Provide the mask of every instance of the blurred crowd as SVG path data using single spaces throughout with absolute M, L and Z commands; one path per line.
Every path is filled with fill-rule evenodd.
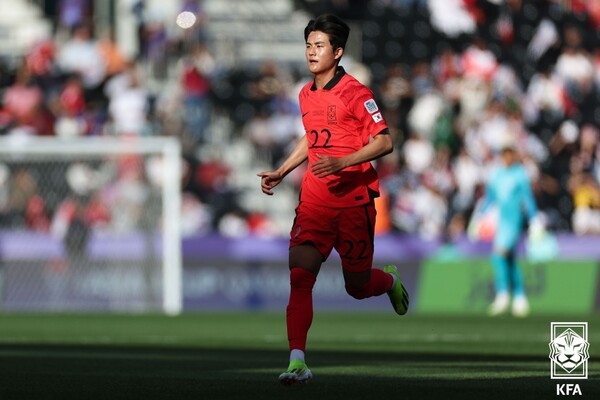
M 296 6 L 310 13 L 334 12 L 352 22 L 364 43 L 361 56 L 346 55 L 343 64 L 347 70 L 372 88 L 396 140 L 396 151 L 376 163 L 382 182 L 382 196 L 378 201 L 378 233 L 402 232 L 449 240 L 462 235 L 500 150 L 507 142 L 516 143 L 534 185 L 535 197 L 550 229 L 581 234 L 600 234 L 600 0 L 549 1 L 433 0 L 354 2 L 348 1 L 295 1 Z M 309 78 L 303 65 L 284 65 L 276 60 L 224 69 L 211 50 L 210 20 L 199 1 L 184 1 L 182 10 L 192 11 L 199 17 L 195 27 L 185 31 L 168 29 L 170 22 L 145 17 L 142 0 L 131 11 L 138 16 L 140 53 L 132 59 L 123 55 L 111 34 L 95 35 L 84 8 L 57 20 L 54 36 L 35 45 L 13 69 L 5 65 L 0 73 L 1 88 L 0 135 L 11 136 L 27 135 L 56 136 L 65 138 L 107 135 L 125 137 L 168 135 L 180 137 L 184 145 L 184 226 L 188 234 L 216 231 L 226 235 L 274 233 L 269 221 L 273 216 L 247 202 L 233 182 L 236 165 L 203 150 L 214 144 L 211 128 L 216 116 L 226 115 L 231 122 L 228 143 L 248 142 L 256 168 L 276 167 L 302 130 L 296 97 L 300 86 Z M 0 226 L 14 226 L 40 199 L 33 190 L 16 190 L 36 179 L 0 164 Z M 112 207 L 95 204 L 93 216 L 106 224 Z M 60 202 L 47 210 L 49 221 L 58 213 Z M 297 191 L 299 178 L 292 174 L 289 184 Z M 32 229 L 48 229 L 48 224 L 28 223 Z M 162 83 L 161 90 L 153 90 L 156 82 Z
M 210 112 L 207 103 L 210 77 L 216 62 L 209 53 L 203 37 L 203 13 L 198 1 L 182 1 L 180 11 L 191 11 L 197 16 L 195 27 L 186 31 L 173 29 L 173 21 L 161 19 L 148 13 L 144 1 L 136 1 L 130 11 L 138 25 L 138 54 L 127 57 L 115 40 L 114 32 L 98 32 L 93 23 L 93 0 L 59 0 L 53 34 L 31 46 L 23 56 L 16 59 L 8 55 L 0 60 L 0 137 L 17 140 L 29 137 L 55 137 L 64 139 L 106 136 L 121 138 L 125 141 L 147 136 L 178 136 L 185 144 L 185 166 L 184 189 L 193 195 L 184 196 L 185 210 L 201 208 L 203 202 L 214 198 L 211 179 L 212 164 L 199 162 L 195 154 L 196 147 L 201 143 Z M 27 228 L 68 237 L 71 228 L 80 233 L 96 227 L 121 232 L 148 228 L 148 209 L 160 214 L 160 203 L 154 198 L 156 161 L 127 155 L 116 162 L 110 156 L 105 159 L 53 160 L 0 159 L 0 228 Z M 161 221 L 155 217 L 154 228 Z M 148 206 L 150 201 L 155 201 L 154 208 Z

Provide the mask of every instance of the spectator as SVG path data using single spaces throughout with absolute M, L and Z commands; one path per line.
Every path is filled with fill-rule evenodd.
M 572 217 L 572 224 L 574 233 L 578 235 L 595 235 L 600 234 L 600 187 L 597 182 L 589 173 L 583 172 L 579 172 L 572 175 L 569 183 L 573 199 L 574 209 Z
M 580 97 L 582 93 L 591 83 L 594 77 L 594 67 L 590 56 L 583 46 L 583 42 L 582 34 L 578 27 L 572 26 L 566 26 L 563 36 L 565 45 L 556 62 L 555 70 L 558 76 L 564 81 L 570 97 L 576 99 Z
M 147 120 L 149 96 L 146 87 L 144 87 L 139 66 L 132 62 L 125 71 L 118 75 L 107 82 L 105 92 L 109 99 L 108 112 L 113 124 L 113 132 L 117 135 L 127 135 L 140 136 L 145 130 Z
M 411 84 L 405 65 L 395 63 L 388 66 L 385 72 L 385 76 L 380 86 L 380 95 L 383 111 L 389 126 L 402 131 L 406 120 L 406 115 L 413 97 Z
M 27 226 L 27 223 L 31 227 L 34 222 L 26 219 L 27 211 L 32 201 L 39 203 L 39 184 L 36 178 L 27 168 L 22 167 L 11 173 L 10 189 L 8 201 L 8 209 L 6 215 L 6 222 L 9 226 L 16 227 Z
M 418 175 L 422 174 L 431 166 L 434 159 L 435 150 L 432 144 L 428 139 L 416 134 L 412 134 L 404 144 L 402 151 L 405 159 L 407 168 L 412 172 Z
M 242 132 L 242 136 L 250 141 L 254 147 L 257 158 L 272 166 L 275 165 L 274 147 L 277 145 L 270 129 L 270 114 L 266 107 L 261 107 L 257 112 L 244 126 Z
M 56 113 L 57 119 L 55 125 L 55 135 L 61 137 L 77 137 L 86 135 L 86 124 L 84 116 L 86 109 L 86 104 L 84 96 L 84 90 L 82 86 L 81 80 L 77 74 L 68 78 L 59 95 Z
M 104 35 L 98 42 L 99 51 L 104 61 L 106 68 L 106 80 L 124 71 L 128 65 L 127 59 L 119 47 L 115 40 L 115 36 L 113 31 L 111 31 Z
M 203 143 L 207 140 L 206 135 L 206 129 L 209 123 L 211 104 L 210 96 L 211 92 L 211 82 L 212 76 L 216 69 L 216 63 L 206 44 L 202 43 L 196 43 L 191 52 L 190 56 L 182 58 L 179 66 L 180 72 L 180 80 L 183 98 L 183 114 L 182 116 L 186 135 L 191 138 L 194 143 Z
M 22 65 L 19 69 L 14 84 L 9 87 L 4 94 L 3 99 L 4 108 L 12 122 L 12 134 L 23 133 L 34 135 L 44 133 L 38 130 L 40 119 L 44 117 L 42 115 L 43 109 L 43 93 L 40 87 L 33 82 L 31 71 L 26 65 Z
M 524 105 L 527 117 L 528 123 L 534 125 L 541 121 L 552 121 L 553 124 L 564 118 L 571 110 L 570 100 L 568 99 L 563 81 L 557 75 L 552 73 L 549 69 L 544 69 L 535 73 L 529 82 L 524 100 Z
M 73 27 L 71 37 L 64 43 L 60 47 L 57 57 L 57 63 L 59 68 L 65 73 L 75 73 L 80 75 L 82 80 L 83 86 L 86 92 L 86 99 L 91 100 L 97 100 L 99 95 L 98 91 L 106 77 L 106 64 L 99 47 L 97 41 L 93 38 L 91 28 L 88 24 L 78 25 Z
M 444 98 L 453 103 L 457 102 L 458 94 L 459 83 L 463 73 L 463 68 L 460 55 L 455 52 L 453 48 L 449 46 L 445 46 L 440 52 L 438 56 L 434 57 L 432 64 L 432 73 L 436 88 L 443 94 Z

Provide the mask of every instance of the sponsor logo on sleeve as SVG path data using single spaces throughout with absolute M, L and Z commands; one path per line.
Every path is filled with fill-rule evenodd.
M 369 114 L 372 114 L 378 111 L 378 107 L 374 99 L 370 99 L 366 101 L 365 100 L 364 105 Z

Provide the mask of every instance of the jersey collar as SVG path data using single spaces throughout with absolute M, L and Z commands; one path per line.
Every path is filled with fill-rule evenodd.
M 338 66 L 336 72 L 336 73 L 332 79 L 323 87 L 323 90 L 331 90 L 342 78 L 346 73 L 343 67 L 342 66 Z M 313 83 L 310 89 L 312 91 L 316 91 L 317 89 L 316 84 L 313 80 Z

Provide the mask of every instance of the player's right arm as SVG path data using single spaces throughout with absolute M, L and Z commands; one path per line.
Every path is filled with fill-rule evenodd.
M 484 193 L 482 197 L 479 201 L 474 211 L 476 217 L 480 217 L 487 213 L 491 208 L 497 202 L 496 193 L 496 177 L 497 173 L 495 173 L 490 180 L 486 183 Z
M 279 168 L 274 171 L 269 171 L 259 172 L 257 176 L 261 177 L 261 186 L 262 192 L 268 195 L 273 195 L 272 189 L 276 186 L 292 171 L 306 160 L 308 156 L 308 141 L 305 134 L 297 143 L 293 150 Z

